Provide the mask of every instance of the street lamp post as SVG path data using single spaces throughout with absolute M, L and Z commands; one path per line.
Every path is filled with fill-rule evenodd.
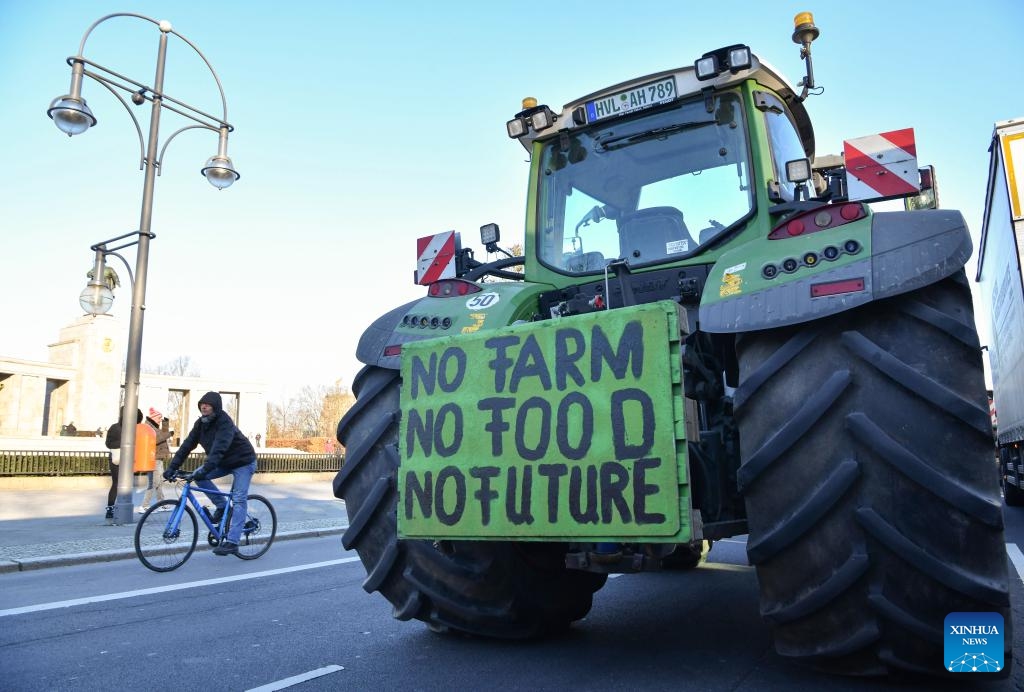
M 83 77 L 88 76 L 103 85 L 119 100 L 131 116 L 138 134 L 141 154 L 140 168 L 144 170 L 143 198 L 137 240 L 122 246 L 137 244 L 136 270 L 132 285 L 132 303 L 125 373 L 125 397 L 121 420 L 120 468 L 113 522 L 120 524 L 133 523 L 133 500 L 135 436 L 147 274 L 150 240 L 155 237 L 151 230 L 154 187 L 166 147 L 174 137 L 186 130 L 199 128 L 218 132 L 218 153 L 209 158 L 201 172 L 215 188 L 224 189 L 240 177 L 227 154 L 227 134 L 234 129 L 228 122 L 226 102 L 220 81 L 208 60 L 192 42 L 174 30 L 170 22 L 132 13 L 115 13 L 100 18 L 87 29 L 81 41 L 78 54 L 66 60 L 73 70 L 68 95 L 53 100 L 47 112 L 59 129 L 70 136 L 83 133 L 98 122 L 82 96 Z M 132 80 L 85 58 L 84 51 L 87 38 L 99 24 L 115 17 L 130 17 L 150 22 L 158 27 L 160 34 L 155 78 L 152 87 Z M 163 93 L 166 54 L 169 34 L 177 36 L 195 51 L 209 68 L 220 93 L 223 116 L 219 119 Z M 91 248 L 97 253 L 94 276 L 80 299 L 84 307 L 93 306 L 96 315 L 106 311 L 112 302 L 96 284 L 103 282 L 105 255 L 111 252 L 102 243 Z M 176 130 L 159 149 L 159 128 L 162 109 L 167 109 L 196 123 Z M 128 92 L 134 105 L 141 105 L 147 100 L 152 103 L 147 144 L 143 147 L 141 126 L 118 90 Z

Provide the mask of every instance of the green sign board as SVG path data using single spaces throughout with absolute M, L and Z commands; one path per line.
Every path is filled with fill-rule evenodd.
M 585 541 L 617 540 L 682 542 L 690 540 L 691 525 L 680 358 L 680 323 L 676 304 L 666 302 L 517 325 L 489 331 L 405 344 L 402 354 L 402 371 L 398 521 L 400 537 Z

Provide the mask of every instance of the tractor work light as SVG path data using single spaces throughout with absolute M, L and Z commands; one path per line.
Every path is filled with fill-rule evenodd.
M 746 46 L 740 46 L 729 49 L 729 64 L 730 72 L 734 74 L 739 71 L 745 69 L 749 69 L 752 65 L 751 50 Z
M 801 183 L 810 179 L 812 175 L 810 161 L 806 158 L 793 160 L 787 161 L 785 165 L 786 169 L 786 177 L 789 182 L 797 183 Z
M 500 239 L 500 230 L 498 224 L 494 223 L 489 223 L 480 227 L 480 238 L 481 244 L 486 245 L 492 244 L 498 242 Z
M 526 118 L 521 117 L 508 121 L 506 126 L 509 137 L 514 139 L 525 135 L 528 131 L 528 122 Z
M 737 44 L 706 53 L 694 63 L 695 72 L 698 80 L 708 80 L 716 77 L 727 69 L 733 74 L 745 69 L 751 68 L 753 64 L 753 57 L 749 47 L 741 44 Z
M 517 114 L 515 118 L 507 122 L 507 131 L 510 138 L 518 138 L 527 134 L 531 128 L 537 133 L 551 127 L 555 121 L 555 115 L 547 105 L 538 106 L 535 99 L 531 97 L 523 100 L 524 110 Z
M 705 80 L 715 77 L 720 71 L 717 60 L 714 55 L 707 55 L 695 61 L 695 69 L 698 80 Z
M 551 127 L 554 123 L 554 113 L 546 106 L 540 106 L 538 110 L 530 116 L 530 123 L 534 130 L 538 132 Z

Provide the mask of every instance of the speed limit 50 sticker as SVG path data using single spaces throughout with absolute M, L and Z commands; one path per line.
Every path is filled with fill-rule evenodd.
M 475 295 L 467 300 L 466 307 L 471 310 L 483 310 L 493 306 L 499 302 L 500 298 L 499 294 L 495 292 L 486 292 Z

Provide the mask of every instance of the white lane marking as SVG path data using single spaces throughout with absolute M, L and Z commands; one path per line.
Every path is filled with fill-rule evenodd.
M 4 610 L 0 610 L 0 617 L 50 610 L 88 604 L 122 599 L 199 587 L 278 575 L 358 561 L 358 556 L 339 559 L 240 575 L 230 576 L 164 586 L 62 601 L 47 603 Z
M 236 576 L 218 578 L 161 587 L 156 587 L 112 594 L 28 606 L 4 610 L 0 610 L 0 617 L 50 610 L 94 603 L 186 589 L 277 575 L 358 561 L 358 556 L 333 560 Z M 1024 582 L 1024 555 L 1015 543 L 1008 543 L 1006 546 L 1007 554 L 1014 565 L 1020 578 Z M 621 574 L 611 574 L 608 578 L 618 578 Z
M 1019 577 L 1024 581 L 1024 555 L 1015 543 L 1007 543 L 1007 552 L 1010 559 L 1017 571 Z
M 339 665 L 330 665 L 318 669 L 270 683 L 256 688 L 252 688 L 246 692 L 274 692 L 313 679 L 344 669 L 344 667 Z

